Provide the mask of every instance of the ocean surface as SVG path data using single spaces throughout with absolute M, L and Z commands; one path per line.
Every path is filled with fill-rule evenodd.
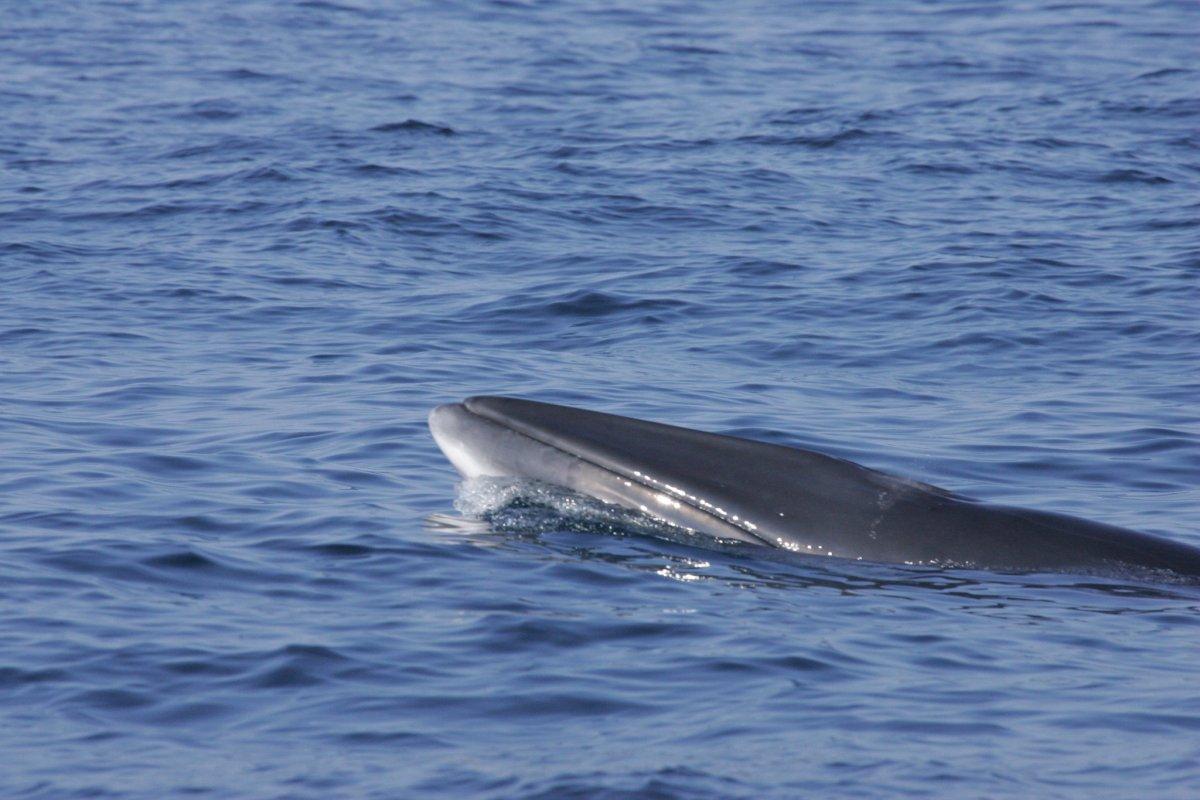
M 576 497 L 518 483 L 461 485 L 425 429 L 430 407 L 477 393 L 519 395 L 820 450 L 984 499 L 1075 514 L 1200 544 L 1200 4 L 1180 2 L 429 2 L 16 2 L 0 2 L 0 794 L 4 799 L 333 798 L 1193 798 L 1200 795 L 1200 585 L 1109 576 L 952 571 L 807 558 L 761 548 L 712 549 L 664 539 Z

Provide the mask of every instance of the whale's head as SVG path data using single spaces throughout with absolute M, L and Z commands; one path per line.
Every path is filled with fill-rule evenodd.
M 723 456 L 719 465 L 696 464 L 689 456 L 688 438 L 713 435 L 608 414 L 514 398 L 479 396 L 438 406 L 429 413 L 429 426 L 433 439 L 459 473 L 467 479 L 486 477 L 528 479 L 570 489 L 595 498 L 649 514 L 690 529 L 704 530 L 723 538 L 761 543 L 753 522 L 735 511 L 740 505 L 720 500 L 723 493 L 703 484 L 703 479 L 720 480 L 719 474 L 732 466 Z M 681 469 L 698 469 L 702 482 L 694 487 Z
M 553 444 L 551 431 L 522 429 L 518 422 L 505 413 L 507 398 L 471 397 L 462 402 L 439 405 L 430 412 L 428 419 L 429 429 L 436 443 L 463 478 L 496 477 L 528 478 L 570 486 L 567 476 L 578 471 L 578 459 Z
M 436 406 L 428 415 L 428 426 L 435 442 L 458 472 L 466 478 L 474 478 L 489 475 L 504 475 L 503 469 L 488 453 L 495 453 L 497 448 L 503 446 L 506 430 L 492 422 L 470 412 L 463 403 L 450 403 Z

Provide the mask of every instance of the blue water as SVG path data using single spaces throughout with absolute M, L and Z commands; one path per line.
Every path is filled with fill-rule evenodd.
M 475 393 L 514 394 L 823 450 L 989 500 L 1072 513 L 1200 544 L 1200 110 L 1196 3 L 698 3 L 72 2 L 51 0 L 0 6 L 0 795 L 6 798 L 395 798 L 1196 797 L 1200 789 L 1200 586 L 1109 577 L 955 572 L 686 547 L 531 486 L 463 486 L 424 429 L 429 407 Z

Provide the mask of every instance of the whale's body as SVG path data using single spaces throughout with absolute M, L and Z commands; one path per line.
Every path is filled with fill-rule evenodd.
M 1061 514 L 980 503 L 928 485 L 885 474 L 839 458 L 805 450 L 558 405 L 503 397 L 475 397 L 434 408 L 428 421 L 435 441 L 464 477 L 507 476 L 539 480 L 647 513 L 703 534 L 808 553 L 871 561 L 1027 571 L 1104 571 L 1140 568 L 1200 577 L 1200 550 L 1171 540 Z

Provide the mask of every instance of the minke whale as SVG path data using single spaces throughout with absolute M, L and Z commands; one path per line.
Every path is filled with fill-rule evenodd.
M 979 502 L 930 485 L 876 471 L 844 459 L 806 450 L 548 403 L 505 397 L 480 396 L 436 407 L 429 415 L 429 427 L 436 443 L 463 477 L 518 477 L 555 484 L 604 501 L 647 513 L 699 534 L 809 554 L 879 562 L 1010 571 L 1128 572 L 1130 568 L 1200 576 L 1200 549 L 1163 538 L 1062 514 Z

